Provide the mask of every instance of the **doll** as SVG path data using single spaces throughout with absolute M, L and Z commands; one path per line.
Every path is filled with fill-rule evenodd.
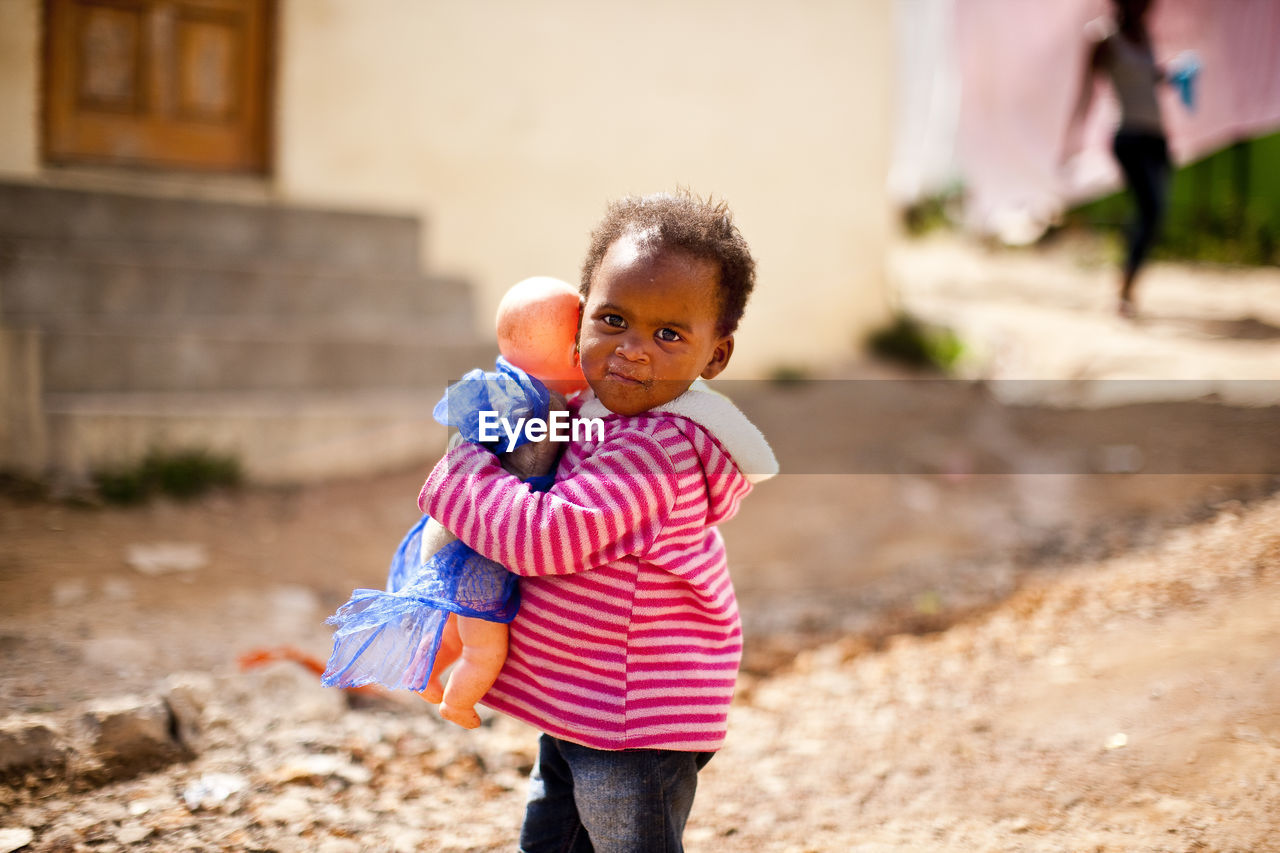
M 393 558 L 386 591 L 360 590 L 329 621 L 339 626 L 323 684 L 344 687 L 374 682 L 417 691 L 428 702 L 439 703 L 442 717 L 468 729 L 478 727 L 481 721 L 474 708 L 495 680 L 507 656 L 507 625 L 518 608 L 518 588 L 514 575 L 470 550 L 438 523 L 425 516 L 408 533 Z M 501 356 L 496 374 L 473 371 L 452 387 L 434 411 L 436 419 L 460 429 L 459 438 L 475 439 L 478 411 L 516 406 L 516 413 L 531 412 L 545 419 L 550 411 L 567 409 L 565 398 L 586 388 L 575 347 L 579 316 L 579 295 L 569 284 L 546 276 L 521 280 L 504 295 L 497 310 L 496 332 Z M 503 467 L 535 488 L 548 488 L 560 448 L 553 441 L 525 442 L 501 455 Z M 441 673 L 456 662 L 445 683 Z

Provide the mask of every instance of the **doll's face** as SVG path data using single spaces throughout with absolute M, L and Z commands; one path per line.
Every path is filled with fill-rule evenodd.
M 718 334 L 720 308 L 719 271 L 716 264 L 681 250 L 645 245 L 633 235 L 624 235 L 610 246 L 593 275 L 583 311 L 579 340 L 582 370 L 595 395 L 610 411 L 624 415 L 638 414 L 661 405 L 684 393 L 697 377 L 712 378 L 726 367 L 733 348 L 733 337 Z

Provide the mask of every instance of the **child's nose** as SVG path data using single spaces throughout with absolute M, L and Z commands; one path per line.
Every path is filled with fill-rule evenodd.
M 643 342 L 636 335 L 624 335 L 618 343 L 615 351 L 621 356 L 630 361 L 644 361 L 648 359 L 648 354 Z

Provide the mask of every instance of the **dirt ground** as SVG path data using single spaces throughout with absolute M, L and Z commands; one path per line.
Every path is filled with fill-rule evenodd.
M 1251 409 L 1224 428 L 1221 406 L 1205 402 L 1099 409 L 1069 432 L 1069 444 L 1126 448 L 1153 439 L 1175 462 L 1148 451 L 1143 465 L 1091 468 L 1066 450 L 1045 456 L 1063 416 L 1041 405 L 992 408 L 989 396 L 947 387 L 944 398 L 906 396 L 896 417 L 865 417 L 862 381 L 898 375 L 854 364 L 819 381 L 744 402 L 776 444 L 787 474 L 761 486 L 725 530 L 747 635 L 747 654 L 726 748 L 705 769 L 685 840 L 696 851 L 1280 851 L 1280 441 L 1275 408 Z M 330 643 L 323 619 L 358 586 L 381 586 L 391 548 L 412 522 L 423 469 L 291 490 L 250 490 L 189 503 L 106 510 L 0 497 L 0 722 L 44 718 L 71 721 L 101 699 L 162 694 L 180 680 L 197 700 L 188 760 L 102 785 L 67 776 L 0 789 L 0 850 L 481 851 L 513 849 L 535 733 L 500 717 L 471 733 L 446 725 L 412 696 L 356 704 L 289 662 L 241 672 L 235 658 L 249 649 L 289 644 L 323 659 Z M 1147 321 L 1125 325 L 1107 311 L 1107 270 L 1076 252 L 996 254 L 949 242 L 901 249 L 891 260 L 903 303 L 920 315 L 949 319 L 975 347 L 967 371 L 985 378 L 1214 380 L 1217 404 L 1236 394 L 1269 394 L 1280 365 L 1280 274 L 1160 266 L 1143 292 Z M 848 424 L 837 445 L 788 439 L 786 411 L 798 406 Z M 835 451 L 865 461 L 825 474 L 821 463 Z M 902 418 L 931 427 L 907 439 Z M 1192 395 L 1182 383 L 1163 398 Z

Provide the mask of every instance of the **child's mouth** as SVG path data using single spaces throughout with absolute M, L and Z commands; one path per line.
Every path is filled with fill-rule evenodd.
M 611 369 L 606 373 L 606 378 L 621 384 L 634 385 L 642 385 L 646 384 L 643 380 L 636 376 Z

